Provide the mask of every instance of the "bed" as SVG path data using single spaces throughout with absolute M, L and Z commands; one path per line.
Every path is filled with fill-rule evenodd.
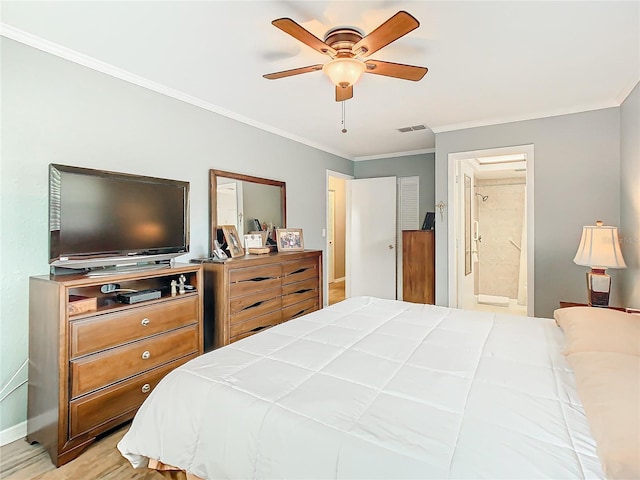
M 511 478 L 605 478 L 583 405 L 577 393 L 574 373 L 564 354 L 564 332 L 550 319 L 499 315 L 359 296 L 280 325 L 194 359 L 166 376 L 143 404 L 118 448 L 134 467 L 167 466 L 185 470 L 192 478 L 211 479 L 236 478 Z

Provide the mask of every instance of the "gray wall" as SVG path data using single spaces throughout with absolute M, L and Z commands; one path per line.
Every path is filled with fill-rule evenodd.
M 551 317 L 560 300 L 586 302 L 585 268 L 573 263 L 583 225 L 593 225 L 598 218 L 610 225 L 619 225 L 620 203 L 620 123 L 619 107 L 599 110 L 569 115 L 440 133 L 436 135 L 436 200 L 447 203 L 448 179 L 448 155 L 452 153 L 518 145 L 534 144 L 534 177 L 535 301 L 534 308 L 536 316 Z M 448 284 L 447 257 L 448 235 L 446 225 L 452 210 L 446 207 L 443 228 L 436 227 L 436 304 L 444 305 L 448 304 Z M 610 270 L 613 280 L 611 304 L 621 304 L 620 271 Z M 436 221 L 440 223 L 440 215 L 436 215 Z
M 623 292 L 621 305 L 640 309 L 640 84 L 639 82 L 621 106 L 621 162 L 620 219 L 620 232 L 622 252 L 628 268 L 620 272 L 623 279 Z
M 413 176 L 419 176 L 419 198 L 420 224 L 424 218 L 427 211 L 435 211 L 435 153 L 422 154 L 402 157 L 361 161 L 354 162 L 354 177 L 357 179 L 390 176 L 402 177 Z
M 178 260 L 206 255 L 208 242 L 208 172 L 212 168 L 287 181 L 287 224 L 304 229 L 305 247 L 315 249 L 324 249 L 322 233 L 326 221 L 325 198 L 327 169 L 353 175 L 353 162 L 314 149 L 100 73 L 2 37 L 1 43 L 2 107 L 0 204 L 1 209 L 0 284 L 2 303 L 0 309 L 0 380 L 7 391 L 27 378 L 23 368 L 10 386 L 6 384 L 28 356 L 28 276 L 48 273 L 48 250 L 47 241 L 48 163 L 57 163 L 191 181 L 191 254 Z M 26 420 L 26 384 L 5 398 L 1 406 L 0 431 Z

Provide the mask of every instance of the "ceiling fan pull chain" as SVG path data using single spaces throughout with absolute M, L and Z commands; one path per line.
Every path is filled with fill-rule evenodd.
M 345 101 L 342 101 L 342 122 L 341 122 L 343 127 L 341 131 L 343 133 L 347 133 L 347 131 L 345 123 Z

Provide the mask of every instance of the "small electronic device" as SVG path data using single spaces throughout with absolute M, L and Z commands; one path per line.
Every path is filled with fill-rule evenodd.
M 228 257 L 227 255 L 222 248 L 218 240 L 214 241 L 215 248 L 213 252 L 212 253 L 212 257 L 219 259 L 227 259 Z
M 161 291 L 154 289 L 149 289 L 147 290 L 142 290 L 134 292 L 121 293 L 116 296 L 116 300 L 121 303 L 132 304 L 150 300 L 157 299 L 161 297 Z
M 421 229 L 424 230 L 434 230 L 435 224 L 435 212 L 427 212 Z

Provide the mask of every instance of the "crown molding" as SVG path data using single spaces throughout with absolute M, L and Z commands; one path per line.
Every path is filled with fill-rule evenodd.
M 262 123 L 201 99 L 171 88 L 94 58 L 3 23 L 0 23 L 0 35 L 7 38 L 105 74 L 198 107 L 245 124 L 345 159 L 353 161 L 353 157 L 342 152 L 285 131 L 270 125 Z
M 399 157 L 416 155 L 428 153 L 435 153 L 435 148 L 431 148 L 427 149 L 423 149 L 410 151 L 397 152 L 366 156 L 358 156 L 353 158 L 353 161 L 363 161 L 380 159 L 393 158 Z
M 489 120 L 480 120 L 447 125 L 435 126 L 430 127 L 435 134 L 453 131 L 481 127 L 489 126 L 533 120 L 580 113 L 615 107 L 622 105 L 615 100 L 607 102 L 603 102 L 569 108 L 523 116 L 517 116 L 497 118 Z

